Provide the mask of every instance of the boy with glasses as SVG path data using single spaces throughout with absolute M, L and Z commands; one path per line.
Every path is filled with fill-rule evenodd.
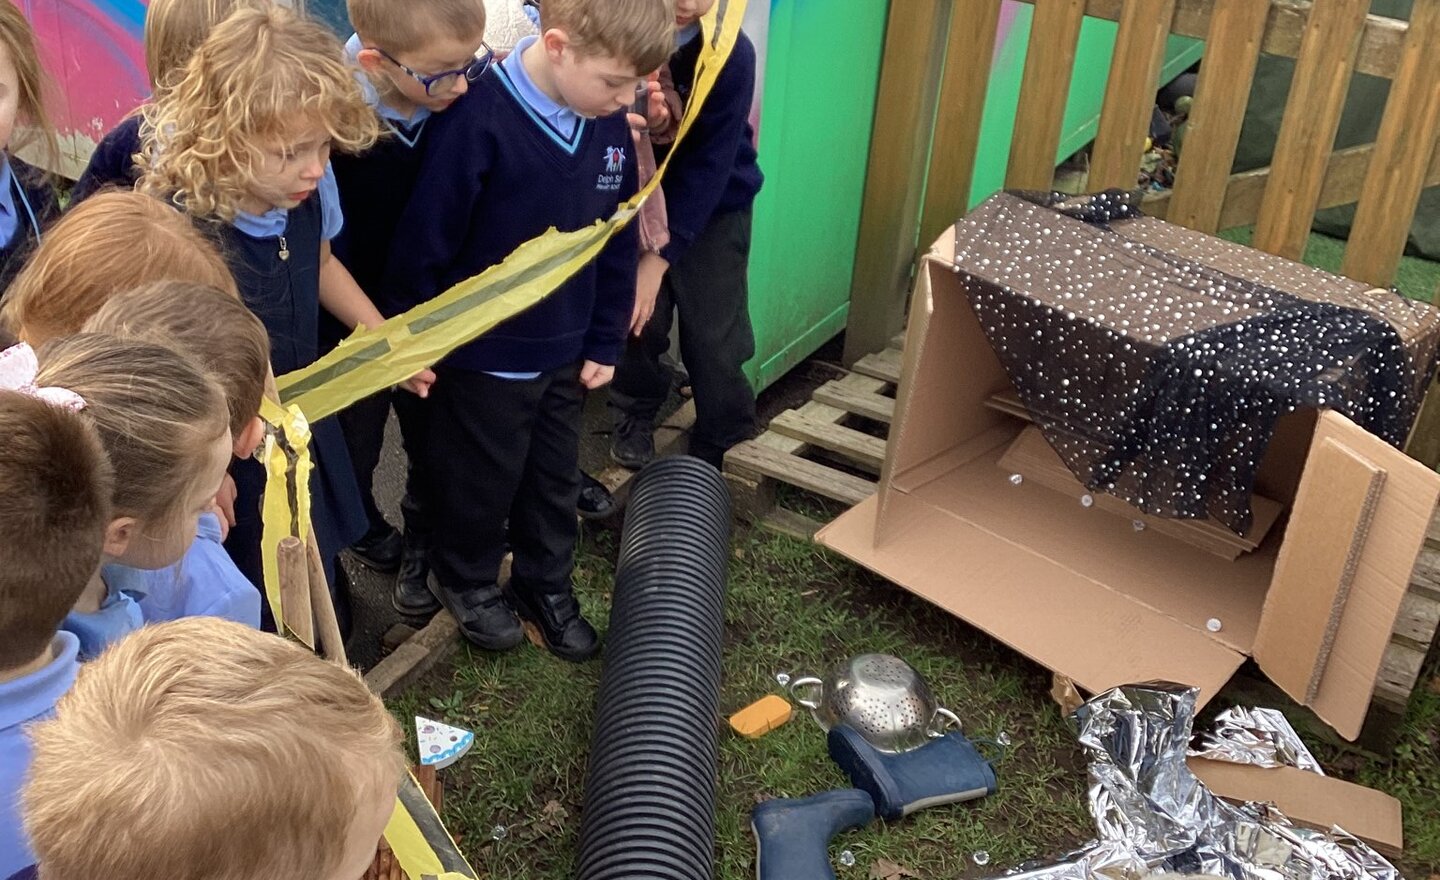
M 483 0 L 348 0 L 348 13 L 356 32 L 345 46 L 348 57 L 360 70 L 359 81 L 382 126 L 382 137 L 374 148 L 361 155 L 332 158 L 346 224 L 333 244 L 335 253 L 387 318 L 405 310 L 388 301 L 380 282 L 392 239 L 398 234 L 401 215 L 415 188 L 425 135 L 434 115 L 449 109 L 489 67 L 494 55 L 484 43 L 486 12 Z M 425 471 L 422 457 L 427 401 L 414 395 L 382 391 L 339 414 L 369 523 L 368 533 L 350 550 L 365 566 L 384 572 L 399 571 L 391 601 L 401 614 L 417 617 L 433 614 L 440 606 L 426 586 L 428 529 L 425 519 Z M 402 505 L 403 536 L 385 520 L 373 497 L 373 474 L 379 462 L 389 410 L 394 406 L 409 462 Z M 347 335 L 337 321 L 322 331 L 334 345 Z

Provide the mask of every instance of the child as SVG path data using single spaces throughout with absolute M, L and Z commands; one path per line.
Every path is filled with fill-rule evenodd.
M 749 119 L 755 88 L 755 48 L 742 33 L 685 141 L 673 152 L 665 180 L 670 241 L 658 254 L 644 254 L 638 273 L 636 314 L 643 314 L 653 302 L 654 316 L 626 349 L 609 396 L 616 418 L 610 454 L 620 465 L 638 469 L 653 457 L 655 419 L 671 388 L 672 377 L 660 358 L 668 349 L 672 312 L 679 311 L 681 352 L 694 392 L 696 416 L 688 452 L 720 468 L 726 450 L 755 433 L 755 399 L 742 365 L 754 355 L 754 339 L 748 312 L 747 278 L 753 201 L 762 184 Z M 698 19 L 712 8 L 716 0 L 676 0 L 677 49 L 668 66 L 681 100 L 688 100 L 701 47 Z
M 81 334 L 52 342 L 42 350 L 36 385 L 70 389 L 86 402 L 80 416 L 94 426 L 114 470 L 112 517 L 105 528 L 102 566 L 98 566 L 62 627 L 79 638 L 81 659 L 89 659 L 143 623 L 137 600 L 146 592 L 145 582 L 134 569 L 155 570 L 174 565 L 194 541 L 199 516 L 211 506 L 232 454 L 223 392 L 194 363 L 167 348 L 96 334 Z
M 166 345 L 193 359 L 208 372 L 225 393 L 233 455 L 248 460 L 263 438 L 264 426 L 257 413 L 269 378 L 269 345 L 265 328 L 234 294 L 194 283 L 171 281 L 155 283 L 116 295 L 87 322 L 85 330 Z M 222 544 L 227 525 L 214 510 L 201 513 L 196 538 L 177 568 L 139 572 L 145 583 L 145 593 L 138 603 L 146 623 L 178 619 L 184 616 L 218 616 L 258 628 L 261 622 L 260 594 L 224 551 Z
M 552 653 L 574 662 L 591 657 L 599 647 L 595 631 L 580 613 L 571 582 L 577 529 L 578 447 L 583 391 L 608 383 L 631 315 L 636 255 L 635 231 L 629 228 L 615 237 L 600 257 L 542 302 L 450 355 L 439 369 L 431 408 L 428 465 L 433 476 L 433 573 L 440 597 L 470 641 L 489 650 L 507 650 L 520 642 L 523 631 L 497 585 L 499 562 L 508 545 L 514 554 L 512 588 L 517 611 L 537 625 Z M 399 226 L 383 288 L 398 297 L 397 310 L 425 300 L 501 261 L 518 245 L 553 227 L 573 231 L 610 215 L 637 187 L 627 115 L 642 76 L 662 63 L 673 45 L 673 11 L 668 0 L 545 0 L 542 36 L 525 39 L 446 113 L 432 121 L 417 187 Z
M 145 12 L 144 27 L 145 60 L 152 92 L 157 93 L 174 77 L 212 28 L 237 8 L 257 8 L 267 4 L 269 0 L 151 0 Z M 140 176 L 136 158 L 140 151 L 140 132 L 141 114 L 138 109 L 130 114 L 105 136 L 92 153 L 87 165 L 71 191 L 71 204 L 76 204 L 109 185 L 131 190 Z
M 214 618 L 191 618 L 144 628 L 80 671 L 72 691 L 59 702 L 54 719 L 33 727 L 34 771 L 24 791 L 24 816 L 44 880 L 140 880 L 200 877 L 229 880 L 358 880 L 372 863 L 380 836 L 395 807 L 403 765 L 399 726 L 355 673 L 282 639 Z
M 482 0 L 414 0 L 402 5 L 390 0 L 350 0 L 347 11 L 356 31 L 345 46 L 346 55 L 362 72 L 358 78 L 366 99 L 387 135 L 362 156 L 335 155 L 333 164 L 346 224 L 333 243 L 335 254 L 388 317 L 396 314 L 381 285 L 385 262 L 401 214 L 415 186 L 426 128 L 432 115 L 445 111 L 491 63 L 484 42 L 487 15 Z M 358 560 L 377 571 L 400 571 L 392 595 L 393 606 L 404 615 L 431 615 L 440 607 L 427 586 L 428 528 L 423 520 L 425 403 L 415 396 L 386 390 L 339 413 L 369 527 L 365 536 L 350 549 Z M 393 404 L 407 452 L 406 492 L 402 501 L 404 540 L 385 519 L 373 497 L 373 476 L 380 458 L 387 418 Z M 345 336 L 337 321 L 323 333 L 332 345 Z
M 14 282 L 0 311 L 0 323 L 36 348 L 51 339 L 75 333 L 114 293 L 155 281 L 173 279 L 213 286 L 236 295 L 234 280 L 219 253 L 186 217 L 154 198 L 133 192 L 106 192 L 71 209 L 45 236 L 45 240 Z
M 20 789 L 30 763 L 30 740 L 23 728 L 48 714 L 73 682 L 78 668 L 78 640 L 69 633 L 57 632 L 62 619 L 78 599 L 100 562 L 105 525 L 110 521 L 111 476 L 109 463 L 92 427 L 59 402 L 84 405 L 61 390 L 35 388 L 33 375 L 15 371 L 15 357 L 0 354 L 0 486 L 0 546 L 4 547 L 4 564 L 0 566 L 0 875 L 7 877 L 34 861 L 20 826 L 18 807 Z
M 244 300 L 269 330 L 273 371 L 277 376 L 310 365 L 318 356 L 318 319 L 321 306 L 347 327 L 378 325 L 384 320 L 329 247 L 343 223 L 328 160 L 332 144 L 352 153 L 370 146 L 379 126 L 343 58 L 342 47 L 326 27 L 278 6 L 238 10 L 214 29 L 189 60 L 180 77 L 144 109 L 142 191 L 167 198 L 210 226 L 220 240 Z M 338 551 L 363 536 L 367 526 L 339 425 L 329 419 L 312 425 L 315 476 L 311 483 L 312 517 L 328 579 L 337 594 L 344 624 L 345 589 L 336 579 Z M 260 501 L 266 480 L 259 462 L 243 461 L 233 469 L 238 491 L 236 521 L 225 545 L 239 567 L 257 586 L 262 586 Z M 406 385 L 424 395 L 433 376 L 427 369 Z
M 11 154 L 11 142 L 18 121 L 38 130 L 51 156 L 59 156 L 55 136 L 46 114 L 43 99 L 45 81 L 30 24 L 14 3 L 0 4 L 0 293 L 4 292 L 31 250 L 41 239 L 42 232 L 59 213 L 58 197 L 45 175 Z

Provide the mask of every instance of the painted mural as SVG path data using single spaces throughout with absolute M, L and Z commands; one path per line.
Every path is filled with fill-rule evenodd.
M 62 162 L 58 171 L 74 176 L 81 170 L 94 145 L 109 129 L 149 95 L 149 84 L 145 70 L 143 48 L 143 23 L 146 5 L 142 0 L 12 0 L 24 11 L 38 35 L 43 60 L 57 88 L 50 100 L 52 116 L 61 136 Z

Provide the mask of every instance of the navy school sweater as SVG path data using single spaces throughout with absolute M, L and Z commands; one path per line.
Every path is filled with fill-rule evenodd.
M 715 216 L 750 208 L 763 183 L 764 177 L 758 165 L 753 132 L 749 119 L 755 89 L 756 55 L 752 41 L 742 32 L 691 130 L 675 150 L 663 182 L 671 241 L 661 254 L 672 265 L 678 262 Z M 698 35 L 677 50 L 668 64 L 681 101 L 690 101 L 703 36 Z M 657 160 L 663 161 L 668 150 L 657 150 Z
M 383 283 L 372 294 L 383 313 L 392 316 L 435 297 L 451 286 L 503 261 L 516 247 L 553 227 L 565 232 L 580 229 L 609 216 L 638 189 L 633 144 L 624 113 L 582 122 L 571 143 L 535 116 L 516 93 L 500 65 L 495 65 L 444 113 L 431 118 L 415 189 L 395 231 Z M 614 365 L 624 346 L 633 304 L 638 238 L 633 224 L 615 235 L 599 256 L 546 299 L 448 356 L 446 365 L 474 371 L 546 371 L 584 359 Z
M 107 187 L 117 187 L 127 190 L 133 189 L 139 175 L 133 156 L 140 151 L 140 127 L 142 119 L 140 113 L 136 112 L 127 117 L 106 134 L 93 152 L 84 170 L 71 190 L 71 204 L 77 204 L 89 196 Z
M 60 209 L 57 193 L 47 174 L 12 155 L 9 159 L 18 225 L 11 241 L 0 249 L 0 296 L 4 293 L 21 270 L 39 242 L 39 236 L 59 217 Z M 29 206 L 28 212 L 22 202 L 22 197 Z
M 382 126 L 382 137 L 370 150 L 358 155 L 334 154 L 331 159 L 346 225 L 332 242 L 333 253 L 350 272 L 363 291 L 375 298 L 382 282 L 389 250 L 418 177 L 426 129 L 435 122 L 428 117 L 421 125 L 407 131 L 404 138 Z

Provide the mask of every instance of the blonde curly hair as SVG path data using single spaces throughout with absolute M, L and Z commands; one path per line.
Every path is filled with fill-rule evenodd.
M 172 201 L 194 215 L 230 221 L 236 216 L 268 148 L 307 124 L 323 125 L 335 149 L 358 153 L 375 143 L 379 126 L 333 33 L 324 25 L 279 6 L 238 10 L 212 30 L 164 94 L 143 110 L 140 190 Z

